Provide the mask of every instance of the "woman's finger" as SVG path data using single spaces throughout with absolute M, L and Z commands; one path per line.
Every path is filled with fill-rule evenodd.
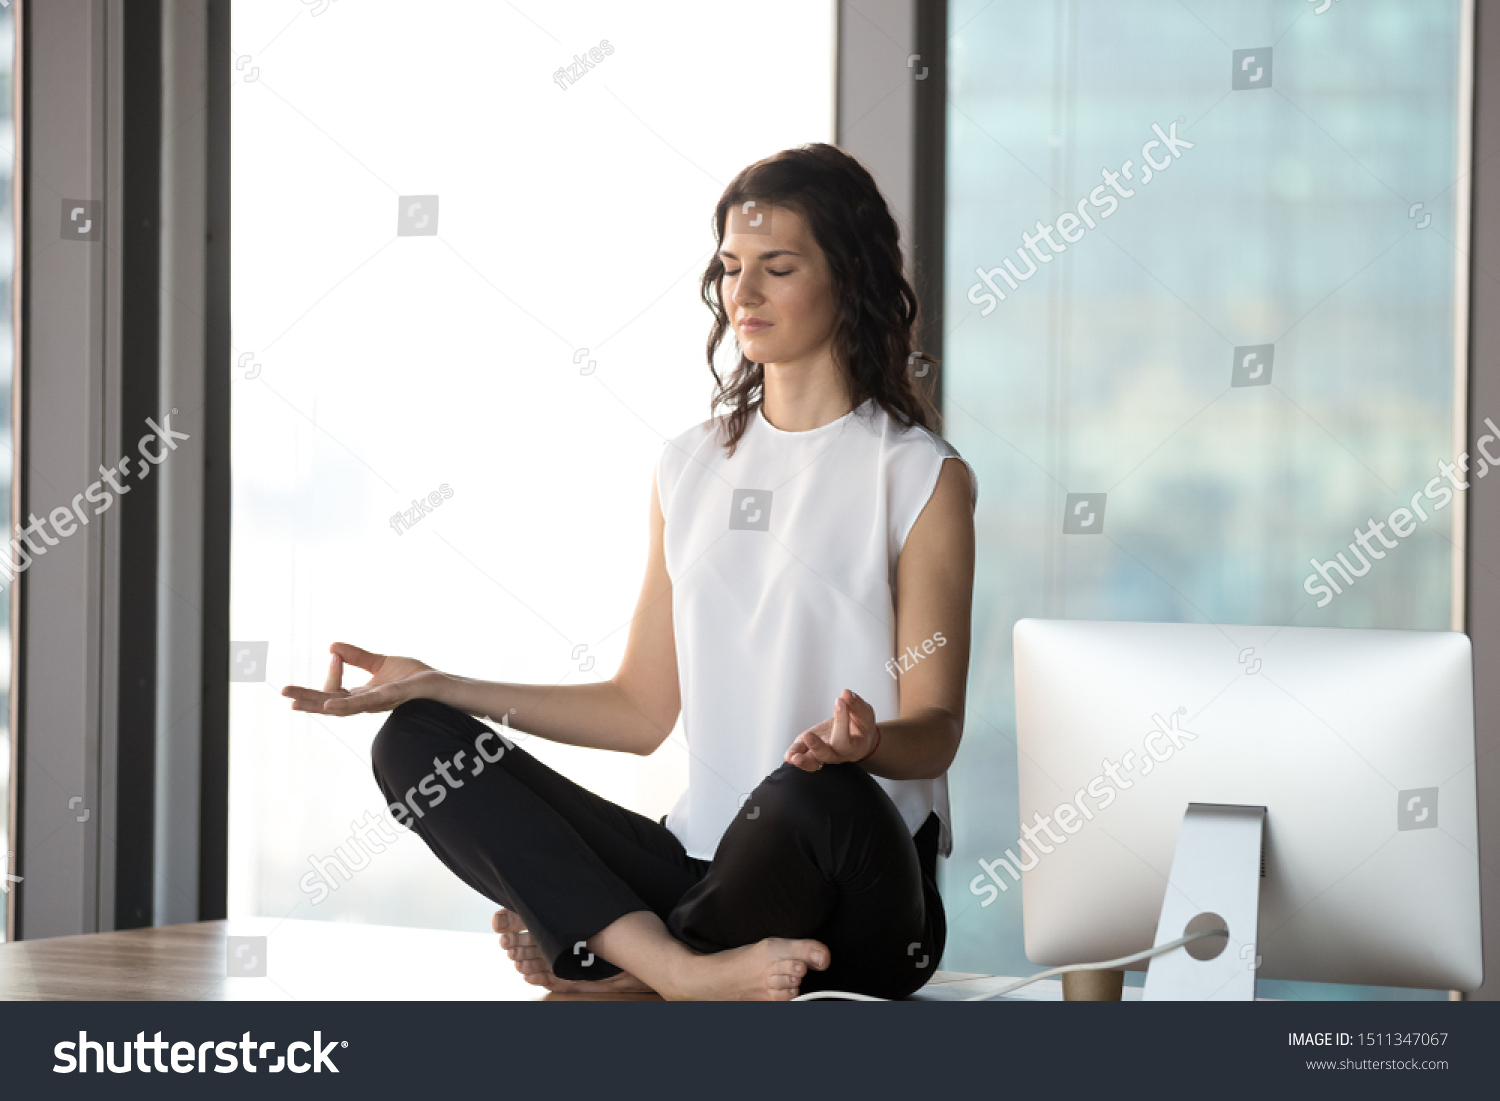
M 835 702 L 833 719 L 827 741 L 836 750 L 846 755 L 850 747 L 849 735 L 850 731 L 850 718 L 847 700 L 841 695 Z
M 820 743 L 822 739 L 816 729 L 806 731 L 800 735 L 793 744 L 793 749 L 798 752 L 809 752 L 813 746 Z
M 371 673 L 377 672 L 386 655 L 372 653 L 351 644 L 340 642 L 335 642 L 330 646 L 330 651 L 344 662 Z
M 332 697 L 326 701 L 321 709 L 325 715 L 344 716 L 391 709 L 387 707 L 382 707 L 377 694 L 369 693 L 339 698 Z
M 875 721 L 875 715 L 873 707 L 864 699 L 851 691 L 850 694 L 852 698 L 851 715 L 867 730 L 873 728 Z
M 807 747 L 807 755 L 822 763 L 837 763 L 843 758 L 834 745 L 820 738 L 815 737 L 809 740 L 811 744 Z
M 809 756 L 814 754 L 816 750 L 821 748 L 826 749 L 826 742 L 819 734 L 816 727 L 800 735 L 789 750 L 789 757 L 793 754 L 804 756 Z
M 810 730 L 799 737 L 788 750 L 784 760 L 805 771 L 815 771 L 821 767 L 821 762 L 813 755 L 812 746 L 823 744 L 821 739 Z
M 299 686 L 286 686 L 281 691 L 281 695 L 297 700 L 319 703 L 331 697 L 330 693 L 320 691 Z
M 874 737 L 876 725 L 873 708 L 861 697 L 846 688 L 839 701 L 846 721 L 844 727 L 847 739 L 847 759 L 860 760 L 869 753 L 870 739 Z M 836 704 L 836 712 L 841 709 Z
M 873 734 L 875 727 L 873 713 L 866 715 L 851 711 L 850 716 L 849 732 L 852 740 L 869 737 Z
M 324 689 L 326 693 L 332 694 L 338 692 L 342 687 L 343 661 L 336 653 L 331 656 Z
M 323 705 L 324 713 L 341 716 L 376 711 L 390 710 L 404 701 L 404 692 L 398 687 L 399 681 L 373 688 L 357 690 L 342 696 L 329 697 Z
M 817 760 L 809 754 L 800 754 L 794 757 L 789 758 L 789 762 L 795 767 L 804 771 L 814 772 L 819 770 L 822 766 L 822 762 Z
M 828 735 L 828 727 L 833 725 L 831 718 L 826 718 L 815 726 L 809 726 L 801 732 L 787 749 L 787 754 L 799 747 L 804 750 L 816 741 L 820 741 Z

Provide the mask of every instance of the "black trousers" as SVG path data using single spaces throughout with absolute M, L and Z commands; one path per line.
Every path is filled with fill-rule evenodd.
M 800 990 L 840 989 L 890 998 L 904 997 L 928 981 L 943 951 L 947 928 L 935 877 L 939 820 L 931 814 L 914 838 L 887 793 L 857 764 L 830 765 L 811 773 L 783 763 L 756 787 L 726 831 L 711 861 L 692 858 L 666 826 L 597 796 L 515 747 L 509 748 L 479 720 L 435 700 L 411 700 L 394 709 L 371 747 L 374 773 L 388 803 L 410 807 L 401 820 L 415 830 L 443 863 L 472 888 L 522 917 L 560 979 L 602 979 L 621 969 L 587 951 L 582 942 L 629 912 L 654 911 L 678 939 L 702 953 L 740 947 L 767 937 L 816 938 L 829 947 L 832 965 L 825 971 L 809 969 Z

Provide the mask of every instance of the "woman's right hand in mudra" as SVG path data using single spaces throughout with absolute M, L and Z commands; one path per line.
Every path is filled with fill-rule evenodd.
M 350 644 L 337 642 L 330 647 L 332 657 L 323 691 L 297 686 L 285 686 L 281 694 L 292 699 L 292 708 L 296 710 L 343 716 L 360 713 L 388 711 L 409 699 L 429 697 L 436 681 L 442 674 L 416 659 L 372 653 Z M 345 663 L 371 673 L 371 679 L 364 685 L 350 689 L 342 687 L 343 669 Z

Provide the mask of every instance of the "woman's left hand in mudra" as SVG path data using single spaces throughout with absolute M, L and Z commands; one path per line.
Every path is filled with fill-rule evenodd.
M 880 738 L 873 709 L 868 703 L 848 688 L 835 701 L 833 716 L 802 733 L 785 754 L 785 761 L 807 771 L 816 771 L 826 764 L 861 761 L 871 755 L 878 746 Z

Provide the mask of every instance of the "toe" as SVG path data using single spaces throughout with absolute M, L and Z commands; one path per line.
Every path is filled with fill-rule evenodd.
M 808 961 L 809 965 L 820 970 L 826 969 L 831 961 L 831 953 L 825 945 L 815 939 L 802 939 L 794 942 L 795 954 L 798 958 Z

